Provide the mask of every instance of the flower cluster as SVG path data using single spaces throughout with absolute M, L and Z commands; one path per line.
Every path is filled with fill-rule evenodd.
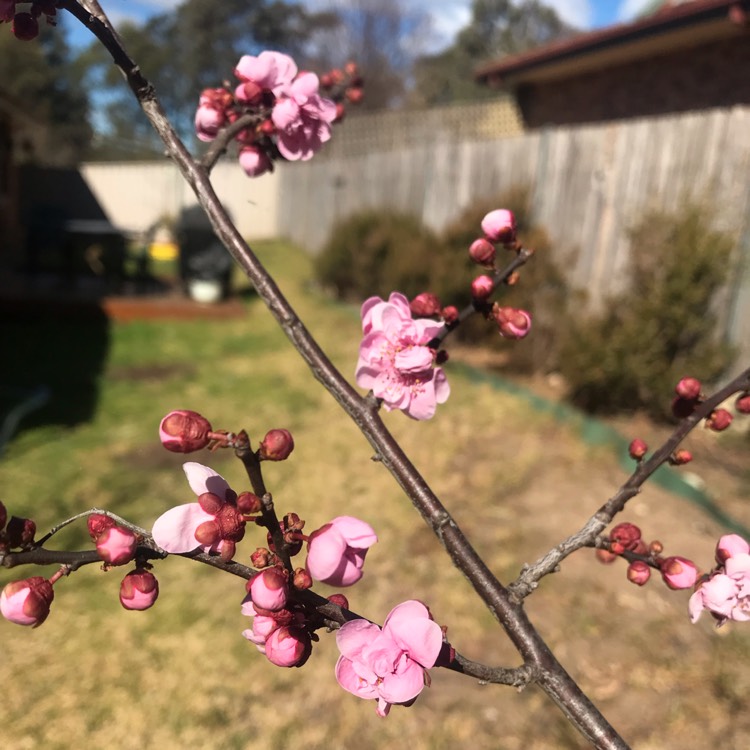
M 703 576 L 689 602 L 689 613 L 692 622 L 696 622 L 705 609 L 716 619 L 718 625 L 724 624 L 727 620 L 742 621 L 750 621 L 750 546 L 746 540 L 738 535 L 733 534 L 720 537 L 716 550 L 717 566 L 711 574 Z
M 201 141 L 213 141 L 222 129 L 244 117 L 248 124 L 234 136 L 239 145 L 239 163 L 248 176 L 255 177 L 271 170 L 273 160 L 279 157 L 292 161 L 310 159 L 331 137 L 331 125 L 343 116 L 344 105 L 320 94 L 321 80 L 313 72 L 299 72 L 292 58 L 279 52 L 265 51 L 256 56 L 244 55 L 237 64 L 233 73 L 239 82 L 232 92 L 226 88 L 205 89 L 201 94 L 195 118 L 196 134 Z M 334 97 L 340 92 L 349 93 L 348 100 L 355 101 L 361 99 L 350 92 L 363 90 L 355 66 L 350 63 L 345 74 L 337 70 L 325 75 L 323 81 Z
M 442 368 L 436 366 L 436 351 L 428 345 L 441 331 L 443 324 L 425 318 L 413 319 L 409 303 L 405 296 L 394 291 L 386 302 L 376 296 L 366 300 L 361 309 L 363 335 L 355 375 L 358 386 L 371 390 L 387 410 L 400 409 L 414 419 L 429 419 L 434 415 L 437 404 L 445 403 L 450 393 L 450 388 Z
M 336 634 L 337 645 L 341 654 L 336 665 L 336 679 L 343 688 L 361 698 L 377 700 L 377 714 L 386 717 L 392 704 L 406 704 L 415 699 L 429 681 L 426 670 L 435 665 L 443 644 L 443 631 L 432 619 L 428 608 L 419 601 L 409 600 L 395 607 L 387 616 L 382 628 L 365 620 L 355 620 L 345 623 Z
M 19 40 L 28 41 L 35 39 L 39 33 L 39 18 L 44 14 L 47 24 L 55 26 L 58 4 L 57 0 L 33 0 L 21 3 L 14 0 L 0 0 L 0 23 L 12 23 L 12 32 Z

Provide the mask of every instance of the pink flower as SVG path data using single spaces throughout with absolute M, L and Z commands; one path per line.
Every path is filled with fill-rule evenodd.
M 265 642 L 265 654 L 269 661 L 278 666 L 285 667 L 301 667 L 308 659 L 312 649 L 312 643 L 309 634 L 300 627 L 281 626 L 272 631 Z
M 395 607 L 388 615 L 382 628 L 365 620 L 355 620 L 345 623 L 337 632 L 336 639 L 341 655 L 336 665 L 336 679 L 344 689 L 363 699 L 374 699 L 378 700 L 377 713 L 386 717 L 392 704 L 404 704 L 416 698 L 425 686 L 426 670 L 435 664 L 442 647 L 442 630 L 432 619 L 428 609 L 419 601 L 409 600 Z
M 235 506 L 236 496 L 224 478 L 210 468 L 194 462 L 186 462 L 183 467 L 191 488 L 198 497 L 198 502 L 181 505 L 168 510 L 157 519 L 152 530 L 152 536 L 157 545 L 169 553 L 177 554 L 190 552 L 201 546 L 205 552 L 217 552 L 226 560 L 233 558 L 236 542 L 241 540 L 244 534 L 245 520 Z
M 244 172 L 250 177 L 257 177 L 271 170 L 272 164 L 270 159 L 264 150 L 254 145 L 248 145 L 241 149 L 239 155 L 239 163 Z
M 413 419 L 429 419 L 435 414 L 436 404 L 445 403 L 451 391 L 442 369 L 435 366 L 435 353 L 426 345 L 443 329 L 443 324 L 427 319 L 412 319 L 408 300 L 400 293 L 394 291 L 386 302 L 377 297 L 371 297 L 363 304 L 361 312 L 364 337 L 361 343 L 356 372 L 356 382 L 360 387 L 371 389 L 387 410 L 400 409 Z
M 719 626 L 727 620 L 746 621 L 750 620 L 750 554 L 740 552 L 729 557 L 722 568 L 701 584 L 690 598 L 688 607 L 691 620 L 694 624 L 705 608 L 717 619 Z
M 121 584 L 119 598 L 122 606 L 128 610 L 142 611 L 152 607 L 158 597 L 159 591 L 158 581 L 152 573 L 142 568 L 137 568 L 125 576 Z
M 99 555 L 105 563 L 114 566 L 124 565 L 134 559 L 138 543 L 136 535 L 128 529 L 113 525 L 102 533 L 96 540 L 96 548 Z
M 270 91 L 277 96 L 288 88 L 292 83 L 297 73 L 297 67 L 293 59 L 285 54 L 274 51 L 263 51 L 257 57 L 246 55 L 241 58 L 234 70 L 235 76 L 243 83 L 252 82 L 262 89 Z M 234 94 L 240 101 L 244 101 L 246 89 L 241 85 Z
M 516 223 L 514 215 L 511 211 L 504 209 L 497 209 L 486 214 L 481 223 L 481 227 L 486 237 L 490 242 L 507 244 L 515 241 L 516 235 Z
M 693 562 L 682 557 L 674 556 L 664 559 L 660 564 L 660 571 L 664 581 L 669 588 L 674 589 L 684 589 L 691 588 L 695 585 L 698 575 L 697 569 Z
M 201 94 L 195 118 L 195 127 L 198 138 L 203 141 L 211 141 L 215 139 L 219 131 L 227 123 L 227 110 L 231 102 L 231 94 L 221 87 L 214 89 L 205 89 Z
M 308 541 L 308 554 L 306 562 L 307 570 L 315 580 L 335 586 L 349 586 L 357 582 L 362 576 L 365 556 L 368 548 L 377 542 L 377 537 L 371 526 L 365 522 L 353 517 L 343 516 L 336 518 L 311 534 Z
M 51 604 L 54 598 L 54 590 L 49 580 L 39 576 L 35 576 L 7 584 L 0 595 L 0 614 L 9 621 L 20 625 L 36 627 L 43 623 L 49 613 Z
M 746 540 L 737 534 L 723 535 L 717 543 L 716 552 L 716 559 L 719 564 L 724 564 L 730 558 L 737 555 L 750 553 L 750 546 Z
M 285 606 L 288 598 L 288 580 L 282 571 L 274 566 L 263 570 L 254 576 L 248 583 L 248 589 L 252 602 L 256 607 L 264 610 L 273 611 L 281 609 Z
M 309 160 L 331 137 L 331 124 L 336 118 L 336 104 L 318 94 L 319 82 L 315 74 L 307 72 L 299 75 L 291 85 L 285 87 L 272 112 L 272 119 L 277 129 L 277 146 L 282 156 L 289 160 Z

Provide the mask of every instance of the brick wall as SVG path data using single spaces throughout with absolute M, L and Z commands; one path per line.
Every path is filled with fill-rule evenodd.
M 596 71 L 563 80 L 523 86 L 517 92 L 518 103 L 526 126 L 532 128 L 552 124 L 571 124 L 597 122 L 750 103 L 750 33 L 732 38 Z

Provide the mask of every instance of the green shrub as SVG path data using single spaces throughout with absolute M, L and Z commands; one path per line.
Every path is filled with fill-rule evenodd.
M 569 385 L 571 398 L 578 405 L 592 412 L 632 411 L 641 408 L 658 418 L 669 417 L 672 390 L 681 376 L 690 375 L 709 382 L 717 378 L 731 362 L 731 349 L 717 339 L 712 303 L 726 279 L 734 242 L 727 234 L 708 229 L 708 211 L 689 204 L 679 214 L 651 213 L 630 231 L 631 261 L 628 289 L 608 301 L 602 314 L 581 319 L 572 318 L 569 327 L 569 337 L 562 351 L 561 370 Z
M 435 256 L 438 240 L 416 217 L 391 212 L 369 211 L 354 215 L 335 226 L 328 242 L 316 260 L 315 271 L 318 281 L 333 291 L 337 298 L 357 303 L 374 294 L 385 298 L 394 290 L 401 291 L 410 298 L 425 290 L 429 284 L 431 264 Z

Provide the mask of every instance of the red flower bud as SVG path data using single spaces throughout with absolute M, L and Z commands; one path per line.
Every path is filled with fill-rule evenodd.
M 260 445 L 259 455 L 261 460 L 281 461 L 287 459 L 294 448 L 294 442 L 291 433 L 285 429 L 272 429 L 266 435 Z
M 116 522 L 110 517 L 103 514 L 93 514 L 87 518 L 87 525 L 90 536 L 95 541 L 106 531 L 116 525 Z
M 458 320 L 459 314 L 458 309 L 454 306 L 447 306 L 441 310 L 441 316 L 446 324 L 450 324 Z
M 648 450 L 648 446 L 642 439 L 636 438 L 629 444 L 629 456 L 635 460 L 639 460 L 644 457 Z
M 260 512 L 262 505 L 261 500 L 258 496 L 251 492 L 246 491 L 239 494 L 236 501 L 237 509 L 240 513 L 247 515 L 254 514 Z
M 688 400 L 697 400 L 701 393 L 702 386 L 700 381 L 692 377 L 685 377 L 680 380 L 675 388 L 675 393 L 681 398 Z
M 489 297 L 493 290 L 494 284 L 493 279 L 485 274 L 474 279 L 471 284 L 471 294 L 474 299 L 483 300 Z
M 735 403 L 735 407 L 738 412 L 742 414 L 750 414 L 750 393 L 744 393 L 739 395 Z
M 515 339 L 521 339 L 529 334 L 531 327 L 531 317 L 529 313 L 523 310 L 507 307 L 501 307 L 496 305 L 493 311 L 494 317 L 497 323 L 500 335 L 506 338 Z
M 645 562 L 636 560 L 630 563 L 627 570 L 627 576 L 628 580 L 637 585 L 641 586 L 648 582 L 651 575 L 651 569 Z
M 152 573 L 141 568 L 137 568 L 127 574 L 121 583 L 119 596 L 121 604 L 125 609 L 142 611 L 151 607 L 158 597 L 159 591 L 158 581 Z
M 607 565 L 613 563 L 619 556 L 608 550 L 600 548 L 595 549 L 595 555 L 597 559 L 600 563 Z
M 6 532 L 8 543 L 11 548 L 23 547 L 33 542 L 36 530 L 35 522 L 27 518 L 12 516 L 7 524 Z
M 641 529 L 632 523 L 620 523 L 613 528 L 609 536 L 611 542 L 618 543 L 624 549 L 633 550 L 641 539 Z
M 292 581 L 293 587 L 298 590 L 305 590 L 311 588 L 313 584 L 312 578 L 305 568 L 296 568 L 293 574 Z
M 206 447 L 210 442 L 211 424 L 201 415 L 191 410 L 176 410 L 171 412 L 162 419 L 159 429 L 159 437 L 164 447 L 170 451 L 180 453 L 189 453 Z
M 670 464 L 675 465 L 683 465 L 688 463 L 692 461 L 693 457 L 691 452 L 685 449 L 677 449 L 672 455 L 669 460 Z
M 330 602 L 340 607 L 345 609 L 349 609 L 349 604 L 348 600 L 346 596 L 340 593 L 336 593 L 326 597 Z
M 364 92 L 361 87 L 355 86 L 346 89 L 345 94 L 346 98 L 352 103 L 355 104 L 361 102 L 364 96 Z
M 438 315 L 441 309 L 441 304 L 439 298 L 433 294 L 428 292 L 424 292 L 417 295 L 410 303 L 410 309 L 413 315 L 417 317 L 428 317 Z
M 496 255 L 496 250 L 494 245 L 485 238 L 477 238 L 471 245 L 469 249 L 469 257 L 476 263 L 485 266 L 492 266 Z
M 23 12 L 15 14 L 12 25 L 12 32 L 18 40 L 29 41 L 35 39 L 39 33 L 39 27 L 37 19 L 30 13 Z
M 733 420 L 732 414 L 725 409 L 720 408 L 713 411 L 706 419 L 706 427 L 714 431 L 720 432 L 728 428 Z
M 263 569 L 275 563 L 276 557 L 271 551 L 266 548 L 258 548 L 251 554 L 250 558 L 252 566 L 257 569 Z

